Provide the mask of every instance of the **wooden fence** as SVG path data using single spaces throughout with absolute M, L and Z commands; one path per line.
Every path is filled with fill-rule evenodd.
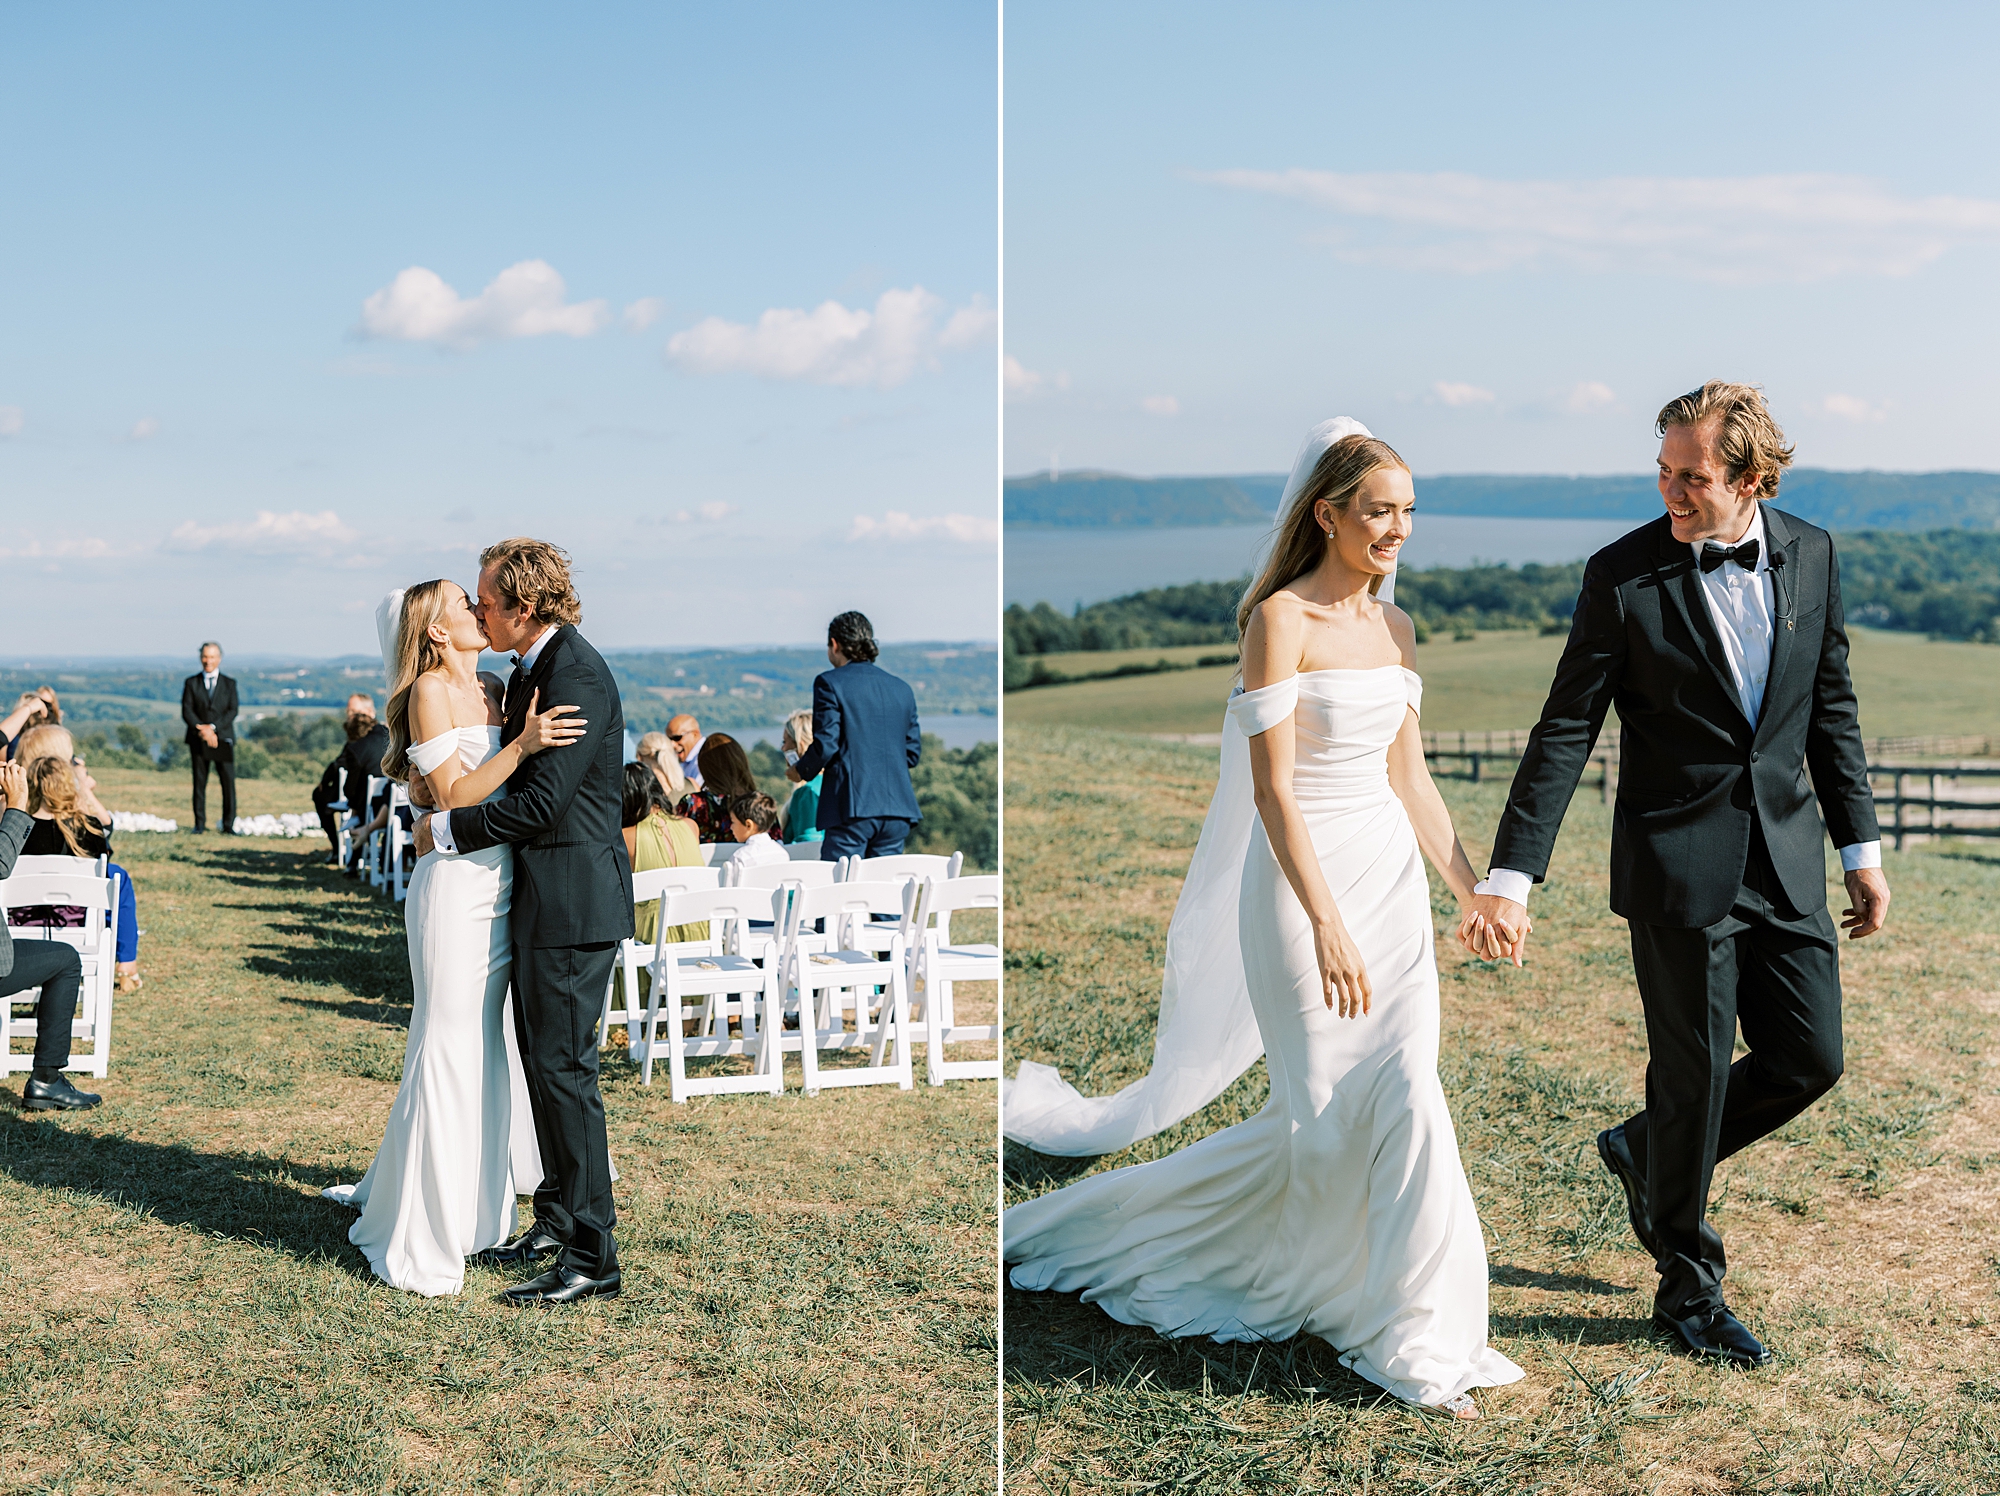
M 2000 782 L 1988 789 L 1982 781 L 2000 781 L 2000 739 L 1981 737 L 1892 737 L 1865 740 L 1871 783 L 1883 832 L 1900 851 L 1911 841 L 1939 837 L 2000 837 Z M 1514 765 L 1524 755 L 1530 735 L 1528 728 L 1462 732 L 1428 731 L 1421 734 L 1425 753 L 1435 772 L 1480 782 L 1491 764 Z M 1616 735 L 1606 735 L 1592 751 L 1593 779 L 1607 804 L 1615 799 L 1620 774 Z

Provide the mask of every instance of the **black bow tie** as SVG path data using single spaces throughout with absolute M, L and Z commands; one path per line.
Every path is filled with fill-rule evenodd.
M 1760 550 L 1759 542 L 1753 539 L 1732 547 L 1725 547 L 1712 544 L 1705 545 L 1700 556 L 1700 566 L 1704 574 L 1710 573 L 1730 561 L 1734 561 L 1746 571 L 1754 572 L 1759 558 Z

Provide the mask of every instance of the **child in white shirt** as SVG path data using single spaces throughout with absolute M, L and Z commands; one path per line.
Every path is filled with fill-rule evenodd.
M 728 810 L 731 834 L 740 847 L 733 860 L 740 866 L 746 867 L 789 862 L 789 853 L 770 834 L 778 819 L 778 810 L 772 797 L 759 793 L 735 796 L 729 803 Z

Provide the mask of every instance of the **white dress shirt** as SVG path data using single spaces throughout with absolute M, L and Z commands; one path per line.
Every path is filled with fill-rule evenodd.
M 205 692 L 213 693 L 219 672 L 205 672 L 202 675 Z
M 450 810 L 441 810 L 430 813 L 429 820 L 435 850 L 444 855 L 457 855 L 457 850 L 450 831 Z M 558 627 L 550 624 L 537 638 L 527 651 L 515 657 L 515 664 L 523 673 L 524 678 L 529 673 L 544 646 Z
M 1754 571 L 1730 560 L 1708 572 L 1697 571 L 1702 595 L 1710 620 L 1714 624 L 1744 715 L 1755 730 L 1768 683 L 1774 631 L 1773 575 L 1760 501 L 1745 532 L 1733 545 L 1755 540 L 1760 547 Z M 1525 906 L 1533 881 L 1528 874 L 1512 869 L 1494 868 L 1474 892 L 1498 894 Z M 1877 840 L 1839 848 L 1844 872 L 1881 866 L 1881 843 Z M 1706 541 L 1690 542 L 1698 568 Z

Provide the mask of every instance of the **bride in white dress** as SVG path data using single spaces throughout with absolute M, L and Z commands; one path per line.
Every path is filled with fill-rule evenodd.
M 515 1230 L 517 1188 L 532 1191 L 542 1176 L 516 1180 L 514 1094 L 504 1020 L 511 962 L 509 922 L 513 849 L 502 844 L 478 853 L 419 859 L 406 891 L 406 922 L 414 997 L 403 1076 L 377 1156 L 359 1184 L 328 1189 L 325 1196 L 361 1211 L 349 1234 L 379 1277 L 396 1287 L 427 1296 L 456 1294 L 462 1288 L 465 1258 L 505 1242 Z M 521 736 L 501 747 L 501 682 L 475 668 L 486 639 L 459 584 L 443 580 L 421 583 L 385 603 L 381 623 L 393 689 L 385 717 L 391 734 L 385 772 L 411 779 L 413 800 L 452 809 L 499 797 L 521 758 L 580 738 L 585 723 L 564 716 L 573 707 L 553 706 L 538 716 L 532 703 Z
M 1153 1073 L 1113 1098 L 1083 1098 L 1050 1068 L 1024 1061 L 1002 1104 L 1006 1134 L 1048 1153 L 1102 1154 L 1154 1133 L 1215 1098 L 1263 1049 L 1271 1096 L 1258 1115 L 1159 1160 L 1086 1178 L 1007 1211 L 1003 1251 L 1019 1288 L 1080 1294 L 1122 1322 L 1227 1341 L 1319 1335 L 1341 1352 L 1342 1363 L 1403 1400 L 1465 1418 L 1478 1415 L 1468 1390 L 1516 1381 L 1523 1371 L 1487 1344 L 1487 1270 L 1483 1237 L 1437 1072 L 1440 1019 L 1426 855 L 1464 904 L 1476 879 L 1425 766 L 1418 727 L 1421 699 L 1411 620 L 1377 596 L 1409 531 L 1413 484 L 1402 459 L 1351 420 L 1317 427 L 1295 467 L 1271 558 L 1240 609 L 1244 688 L 1228 706 L 1221 780 L 1174 917 Z M 1498 956 L 1507 943 L 1499 932 L 1467 926 L 1476 948 Z

